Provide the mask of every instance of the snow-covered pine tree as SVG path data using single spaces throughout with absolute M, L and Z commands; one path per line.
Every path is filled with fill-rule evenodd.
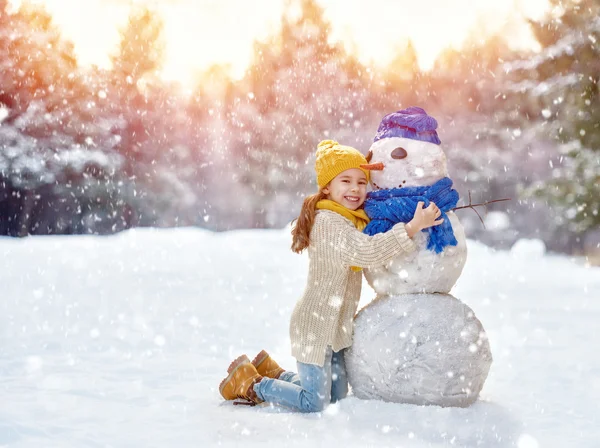
M 419 99 L 419 86 L 422 80 L 420 68 L 418 62 L 417 53 L 412 41 L 408 40 L 405 46 L 399 46 L 394 57 L 381 74 L 376 73 L 373 77 L 375 82 L 370 87 L 374 95 L 378 93 L 378 101 L 382 106 L 384 114 L 390 111 L 401 109 L 402 107 L 420 104 Z M 380 76 L 381 80 L 376 79 Z
M 247 189 L 246 208 L 239 214 L 250 213 L 249 221 L 240 224 L 253 227 L 282 226 L 294 217 L 304 196 L 315 191 L 313 166 L 315 147 L 321 139 L 332 138 L 350 145 L 369 146 L 365 140 L 359 145 L 357 133 L 365 114 L 368 95 L 364 68 L 338 44 L 330 43 L 330 26 L 316 0 L 302 0 L 288 4 L 289 9 L 298 8 L 299 14 L 287 12 L 282 18 L 280 32 L 266 41 L 255 45 L 253 62 L 244 80 L 239 95 L 230 108 L 228 116 L 230 127 L 230 162 L 235 168 L 235 179 Z
M 600 227 L 600 3 L 596 0 L 551 0 L 552 12 L 543 20 L 531 23 L 532 30 L 542 49 L 538 55 L 513 66 L 520 76 L 521 92 L 527 95 L 526 107 L 522 112 L 535 115 L 540 130 L 550 135 L 559 142 L 560 151 L 553 163 L 552 178 L 532 186 L 528 192 L 547 199 L 549 203 L 557 207 L 564 220 L 564 225 L 571 231 L 581 233 Z
M 52 22 L 51 17 L 41 6 L 26 3 L 16 10 L 8 10 L 4 0 L 0 5 L 0 108 L 2 112 L 0 135 L 0 206 L 2 216 L 1 233 L 11 235 L 26 235 L 32 233 L 73 233 L 80 215 L 76 197 L 85 196 L 85 176 L 83 172 L 92 165 L 99 169 L 114 171 L 110 161 L 96 150 L 86 151 L 84 147 L 86 136 L 91 135 L 95 137 L 94 132 L 87 133 L 73 108 L 74 99 L 82 94 L 82 84 L 79 78 L 72 44 L 64 40 Z M 68 185 L 72 190 L 67 193 L 58 190 Z
M 195 211 L 197 175 L 193 161 L 192 151 L 185 140 L 187 133 L 181 132 L 185 127 L 184 110 L 179 108 L 180 104 L 170 91 L 170 87 L 157 78 L 164 56 L 163 22 L 158 14 L 147 7 L 140 6 L 132 9 L 127 25 L 121 31 L 121 38 L 118 51 L 112 58 L 113 68 L 113 78 L 109 93 L 120 109 L 124 122 L 123 127 L 120 131 L 121 140 L 117 148 L 125 159 L 125 172 L 132 186 L 136 199 L 134 203 L 137 224 L 144 226 L 167 226 L 190 225 L 195 223 Z

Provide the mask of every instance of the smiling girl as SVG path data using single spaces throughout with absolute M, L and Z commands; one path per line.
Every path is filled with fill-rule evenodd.
M 359 303 L 362 280 L 361 268 L 381 265 L 403 252 L 415 251 L 415 245 L 411 238 L 422 229 L 441 224 L 439 209 L 432 202 L 426 209 L 420 201 L 412 220 L 406 224 L 398 223 L 387 232 L 369 236 L 361 232 L 370 220 L 361 207 L 365 201 L 369 176 L 366 158 L 356 149 L 326 139 L 318 144 L 315 166 L 319 191 L 306 198 L 292 231 L 292 251 L 299 253 L 308 248 L 309 269 L 306 287 L 291 316 L 290 331 L 292 354 L 297 359 L 297 373 L 283 370 L 263 349 L 251 363 L 247 356 L 243 355 L 234 360 L 228 368 L 228 375 L 220 384 L 220 392 L 225 399 L 243 398 L 254 404 L 265 401 L 289 407 L 304 412 L 322 411 L 328 403 L 338 401 L 346 396 L 348 387 L 343 350 L 352 344 L 353 319 Z

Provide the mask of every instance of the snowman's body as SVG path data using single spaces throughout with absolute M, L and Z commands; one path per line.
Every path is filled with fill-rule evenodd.
M 467 251 L 464 230 L 458 218 L 454 212 L 448 212 L 447 217 L 451 223 L 458 244 L 454 246 L 448 246 L 439 254 L 427 249 L 427 234 L 421 231 L 412 238 L 418 248 L 410 254 L 400 255 L 385 265 L 365 270 L 365 277 L 372 288 L 380 295 L 388 294 L 390 295 L 418 293 L 449 293 L 461 274 L 466 260 Z
M 386 265 L 365 270 L 365 276 L 371 287 L 379 294 L 442 293 L 449 293 L 459 277 L 465 264 L 467 251 L 464 230 L 455 212 L 449 211 L 446 218 L 450 220 L 454 234 L 458 244 L 454 246 L 447 246 L 440 254 L 427 249 L 427 232 L 418 232 L 413 238 L 418 248 L 414 253 L 400 255 Z M 447 176 L 446 158 L 441 148 L 436 144 L 403 138 L 387 138 L 375 142 L 370 149 L 373 159 L 384 164 L 384 170 L 371 172 L 373 189 L 384 189 L 429 186 Z M 392 154 L 398 148 L 403 148 L 407 155 L 401 159 L 393 159 Z
M 413 253 L 400 255 L 385 265 L 364 270 L 369 285 L 377 292 L 377 298 L 362 310 L 355 319 L 354 344 L 346 352 L 348 376 L 355 395 L 360 398 L 419 404 L 435 404 L 443 406 L 467 406 L 475 401 L 486 379 L 492 360 L 490 348 L 483 326 L 466 304 L 448 294 L 458 279 L 465 265 L 467 252 L 464 230 L 454 212 L 447 210 L 445 218 L 450 221 L 457 245 L 448 245 L 439 253 L 427 248 L 428 232 L 418 232 L 413 238 L 417 248 Z M 427 187 L 448 176 L 445 157 L 436 135 L 436 143 L 401 137 L 387 137 L 376 141 L 371 147 L 368 160 L 379 165 L 378 170 L 371 171 L 371 183 L 375 191 L 411 187 Z

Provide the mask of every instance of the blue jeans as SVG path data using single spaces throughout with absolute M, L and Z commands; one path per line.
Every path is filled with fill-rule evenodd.
M 346 397 L 348 390 L 348 384 L 343 351 L 334 352 L 328 347 L 323 367 L 305 363 L 297 362 L 298 373 L 284 371 L 278 379 L 264 378 L 258 383 L 254 385 L 254 389 L 260 399 L 266 402 L 282 405 L 303 412 L 318 412 L 323 410 L 327 404 L 335 402 Z

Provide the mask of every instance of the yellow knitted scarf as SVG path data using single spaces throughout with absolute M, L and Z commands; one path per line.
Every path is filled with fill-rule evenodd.
M 333 211 L 343 216 L 351 221 L 360 232 L 366 227 L 370 220 L 366 213 L 363 209 L 351 210 L 332 200 L 324 199 L 317 202 L 316 207 L 318 209 L 323 209 Z M 362 270 L 362 268 L 355 266 L 351 266 L 352 271 L 358 272 Z

